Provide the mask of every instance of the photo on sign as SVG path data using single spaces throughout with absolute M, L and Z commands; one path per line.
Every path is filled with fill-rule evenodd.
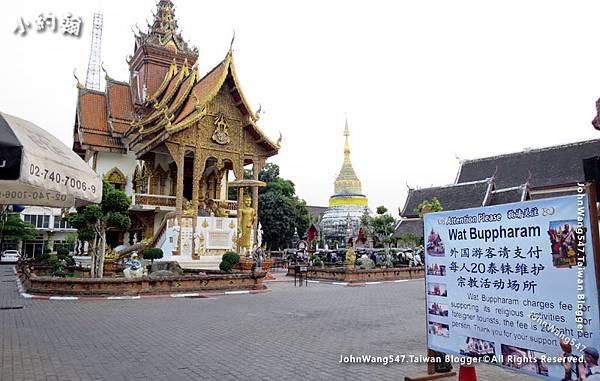
M 432 335 L 443 337 L 449 337 L 449 325 L 447 324 L 436 322 L 429 321 L 428 324 L 429 334 Z
M 440 283 L 429 283 L 428 286 L 427 291 L 428 295 L 435 296 L 447 297 L 447 289 L 446 284 Z
M 448 307 L 447 305 L 435 302 L 433 302 L 429 304 L 428 309 L 428 313 L 432 315 L 442 316 L 447 317 L 448 315 Z
M 495 356 L 495 344 L 494 342 L 481 339 L 473 337 L 463 337 L 463 343 L 460 349 L 460 354 L 472 357 L 481 358 L 487 360 Z
M 440 264 L 431 264 L 427 266 L 427 275 L 440 276 L 446 276 L 446 265 Z
M 502 344 L 501 348 L 503 365 L 509 367 L 525 371 L 529 371 L 540 375 L 549 376 L 547 364 L 540 360 L 543 356 L 547 356 L 545 353 L 528 349 Z
M 432 256 L 442 257 L 445 256 L 445 251 L 444 244 L 439 234 L 432 229 L 428 237 L 427 244 L 427 253 Z
M 577 225 L 577 220 L 563 220 L 561 221 L 551 221 L 549 224 L 549 228 L 548 233 L 551 246 L 551 253 L 554 267 L 559 268 L 570 268 L 577 265 L 579 237 L 575 229 Z M 585 227 L 584 230 L 584 237 L 585 235 Z

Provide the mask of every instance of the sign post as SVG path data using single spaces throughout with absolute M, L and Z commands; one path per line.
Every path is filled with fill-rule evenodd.
M 429 213 L 424 216 L 428 348 L 446 353 L 455 363 L 466 364 L 489 362 L 522 373 L 558 381 L 565 378 L 564 354 L 560 342 L 570 342 L 575 356 L 581 356 L 586 347 L 600 348 L 600 318 L 597 280 L 600 276 L 598 254 L 598 223 L 593 185 L 581 184 L 577 195 L 455 211 Z

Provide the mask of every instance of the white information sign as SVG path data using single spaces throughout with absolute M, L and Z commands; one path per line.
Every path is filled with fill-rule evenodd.
M 587 196 L 583 187 L 578 195 L 471 209 L 425 214 L 424 222 L 428 343 L 431 349 L 458 356 L 468 356 L 474 361 L 495 361 L 498 365 L 551 380 L 577 379 L 576 366 L 565 370 L 565 359 L 584 361 L 583 354 L 586 347 L 600 349 L 600 334 L 597 284 Z

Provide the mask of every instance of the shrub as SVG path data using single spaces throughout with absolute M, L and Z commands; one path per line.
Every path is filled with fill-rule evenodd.
M 321 267 L 323 263 L 322 260 L 317 254 L 314 254 L 309 257 L 311 258 L 309 258 L 312 263 L 314 267 Z
M 65 260 L 67 266 L 71 266 L 75 265 L 75 261 L 73 257 L 69 255 L 60 255 L 59 253 L 58 258 L 60 260 Z
M 163 253 L 162 249 L 158 248 L 148 248 L 144 250 L 142 255 L 144 259 L 149 260 L 153 263 L 154 260 L 163 258 Z
M 59 259 L 57 255 L 49 255 L 47 259 L 47 261 L 48 265 L 53 266 L 53 267 L 57 265 L 59 261 Z
M 70 252 L 68 247 L 65 245 L 61 244 L 59 245 L 55 245 L 55 249 L 57 254 L 60 256 L 67 256 L 69 253 Z
M 47 262 L 50 257 L 50 255 L 46 253 L 42 253 L 44 254 L 39 254 L 35 256 L 34 261 L 39 264 L 42 264 L 47 263 Z
M 230 251 L 225 253 L 222 258 L 222 262 L 220 263 L 219 267 L 221 271 L 230 272 L 234 265 L 238 263 L 239 263 L 240 259 L 239 255 L 237 253 L 233 252 Z

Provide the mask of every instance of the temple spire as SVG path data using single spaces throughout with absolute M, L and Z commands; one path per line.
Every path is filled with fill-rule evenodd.
M 344 150 L 345 160 L 349 161 L 350 149 L 349 142 L 349 138 L 350 134 L 348 124 L 347 118 L 346 117 L 344 134 L 345 138 L 345 146 Z
M 160 0 L 156 6 L 156 13 L 153 12 L 153 19 L 152 24 L 148 24 L 148 28 L 147 33 L 140 32 L 136 37 L 137 46 L 147 45 L 164 46 L 176 52 L 179 51 L 195 55 L 198 53 L 196 47 L 189 47 L 186 41 L 182 38 L 175 15 L 175 6 L 171 0 Z
M 335 183 L 335 195 L 344 194 L 360 194 L 362 193 L 360 180 L 358 178 L 351 163 L 350 156 L 350 152 L 349 138 L 350 134 L 347 119 L 346 119 L 344 131 L 345 142 L 344 147 L 344 159 L 343 164 Z

